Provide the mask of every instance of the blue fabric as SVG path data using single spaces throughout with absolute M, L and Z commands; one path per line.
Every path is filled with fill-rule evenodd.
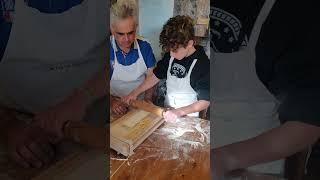
M 0 62 L 2 58 L 6 48 L 9 37 L 11 31 L 12 23 L 12 12 L 14 12 L 14 0 L 0 0 Z
M 155 58 L 150 44 L 146 41 L 144 41 L 139 39 L 137 40 L 140 47 L 141 53 L 148 69 L 149 68 L 154 67 L 156 63 L 156 59 Z M 139 56 L 138 49 L 134 48 L 131 49 L 128 53 L 126 57 L 124 57 L 119 47 L 117 47 L 118 51 L 116 52 L 117 58 L 119 63 L 123 65 L 128 66 L 136 62 Z M 114 50 L 111 44 L 110 45 L 110 79 L 112 78 L 113 70 L 112 64 L 114 64 L 115 57 L 114 56 Z
M 15 0 L 0 0 L 0 62 L 2 58 L 6 48 L 10 34 L 12 25 L 12 21 L 14 21 L 12 18 L 12 13 L 14 12 L 14 8 Z M 53 14 L 58 13 L 62 13 L 68 10 L 77 5 L 81 4 L 84 0 L 24 0 L 25 2 L 29 7 L 38 9 L 40 12 Z
M 84 1 L 82 0 L 25 0 L 28 6 L 38 9 L 40 12 L 47 13 L 61 13 L 66 11 L 77 5 L 81 4 Z

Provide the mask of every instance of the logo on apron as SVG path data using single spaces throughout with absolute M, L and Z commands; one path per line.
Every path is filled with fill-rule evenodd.
M 0 9 L 2 14 L 1 15 L 3 19 L 7 22 L 8 22 L 12 23 L 13 19 L 14 5 L 15 4 L 14 0 L 0 0 Z
M 172 65 L 171 72 L 170 71 L 171 75 L 176 76 L 178 78 L 184 78 L 186 74 L 186 68 L 183 66 L 179 64 L 175 63 Z
M 210 22 L 211 36 L 210 46 L 217 52 L 229 52 L 227 53 L 238 51 L 241 46 L 247 46 L 248 42 L 247 38 L 246 36 L 242 37 L 241 32 L 242 34 L 242 25 L 240 20 L 235 16 L 221 9 L 213 7 L 211 7 L 210 18 L 212 21 Z

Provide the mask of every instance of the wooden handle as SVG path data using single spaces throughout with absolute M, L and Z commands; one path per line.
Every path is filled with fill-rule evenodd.
M 64 126 L 63 130 L 64 134 L 64 136 L 68 139 L 79 143 L 91 147 L 99 149 L 106 149 L 107 145 L 107 129 L 105 128 L 101 128 L 95 127 L 84 122 L 78 121 L 68 121 Z
M 160 107 L 153 104 L 149 103 L 145 101 L 137 100 L 131 100 L 130 103 L 131 106 L 139 109 L 145 110 L 145 111 L 153 113 L 161 117 L 163 117 L 163 115 L 164 109 Z
M 96 127 L 87 123 L 80 121 L 67 121 L 65 125 L 63 127 L 63 133 L 65 137 L 65 138 L 76 142 L 80 144 L 86 145 L 94 148 L 101 149 L 105 150 L 107 147 L 107 128 Z M 20 114 L 20 115 L 24 115 L 29 118 L 33 119 L 34 115 L 33 113 L 26 112 L 13 109 L 6 108 L 6 112 L 9 116 L 10 114 L 10 118 L 16 118 L 14 117 Z M 0 123 L 0 134 L 5 130 L 2 130 L 2 126 Z M 3 116 L 4 112 L 0 111 L 0 115 Z M 5 119 L 8 116 L 4 116 Z M 1 122 L 7 122 L 5 121 L 0 121 Z

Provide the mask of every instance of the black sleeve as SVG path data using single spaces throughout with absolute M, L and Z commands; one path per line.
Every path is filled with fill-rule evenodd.
M 197 92 L 198 100 L 203 100 L 210 101 L 210 63 L 208 57 L 200 59 L 201 58 L 199 58 L 191 74 L 191 85 L 193 89 Z
M 166 79 L 167 77 L 167 72 L 169 65 L 170 58 L 170 54 L 168 53 L 166 53 L 163 58 L 162 60 L 158 61 L 156 66 L 153 71 L 153 72 L 158 79 Z
M 320 30 L 318 26 L 315 22 L 316 20 L 317 6 L 312 3 L 291 3 L 289 12 L 286 1 L 277 1 L 261 32 L 257 48 L 257 70 L 260 78 L 271 92 L 280 99 L 280 106 L 278 110 L 279 114 L 279 118 L 282 122 L 291 121 L 298 121 L 313 125 L 320 126 L 320 80 L 319 45 L 320 39 L 317 35 Z M 304 23 L 302 26 L 297 26 L 298 22 Z
M 290 92 L 284 97 L 281 104 L 279 108 L 279 119 L 284 122 L 289 121 L 298 121 L 317 126 L 320 126 L 320 108 L 319 104 L 320 100 L 320 88 L 317 89 L 313 88 L 309 89 L 305 88 L 306 89 L 302 89 Z
M 237 51 L 243 46 L 247 46 L 248 42 L 254 23 L 259 12 L 265 0 L 243 0 L 239 1 L 231 0 L 214 0 L 214 2 L 211 6 L 210 21 L 210 26 L 211 32 L 210 36 L 211 40 L 211 44 L 214 51 L 219 52 L 229 53 Z

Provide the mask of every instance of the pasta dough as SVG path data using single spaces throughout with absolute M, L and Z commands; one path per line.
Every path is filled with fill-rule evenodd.
M 131 128 L 135 126 L 140 121 L 149 115 L 151 113 L 141 110 L 139 111 L 133 115 L 122 124 L 125 126 Z

